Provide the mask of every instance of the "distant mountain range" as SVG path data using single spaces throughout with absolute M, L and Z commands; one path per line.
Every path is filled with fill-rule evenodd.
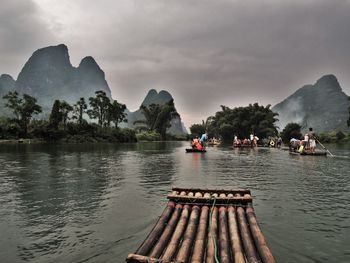
M 279 113 L 279 121 L 278 126 L 282 130 L 288 122 L 295 122 L 301 124 L 304 131 L 309 127 L 313 127 L 316 132 L 324 132 L 336 130 L 348 131 L 347 122 L 349 115 L 348 107 L 350 106 L 350 102 L 347 95 L 343 92 L 341 87 L 338 82 L 337 78 L 333 75 L 325 75 L 318 80 L 314 85 L 306 85 L 301 88 L 281 102 L 274 106 L 272 110 Z
M 10 75 L 4 74 L 0 76 L 0 109 L 3 114 L 9 114 L 9 112 L 4 106 L 4 101 L 2 98 L 8 91 L 15 90 L 21 94 L 25 93 L 37 98 L 39 103 L 43 108 L 44 115 L 48 115 L 50 112 L 55 99 L 64 100 L 71 104 L 75 103 L 83 96 L 86 100 L 95 95 L 95 91 L 102 90 L 106 93 L 109 98 L 112 98 L 111 91 L 105 78 L 105 74 L 96 62 L 93 57 L 89 56 L 82 59 L 78 67 L 73 67 L 70 61 L 67 45 L 62 44 L 55 46 L 51 46 L 39 49 L 33 53 L 22 69 L 15 81 Z M 167 91 L 162 91 L 158 94 L 155 90 L 150 90 L 142 104 L 147 105 L 154 103 L 164 103 L 173 98 Z M 180 118 L 172 120 L 172 126 L 169 131 L 174 134 L 182 134 L 185 132 Z M 144 118 L 140 110 L 133 113 L 127 111 L 130 120 L 128 126 L 132 127 L 135 120 Z
M 170 93 L 164 90 L 162 90 L 158 93 L 155 89 L 151 89 L 146 96 L 141 105 L 148 106 L 152 104 L 164 104 L 168 102 L 173 98 Z M 182 135 L 187 134 L 187 131 L 182 121 L 181 122 L 181 117 L 176 117 L 178 118 L 174 118 L 171 122 L 171 126 L 168 131 L 170 133 L 176 135 Z M 128 109 L 127 111 L 128 119 L 128 123 L 124 124 L 124 126 L 129 128 L 133 128 L 135 127 L 134 122 L 138 120 L 143 120 L 145 119 L 140 109 L 136 111 L 131 113 Z

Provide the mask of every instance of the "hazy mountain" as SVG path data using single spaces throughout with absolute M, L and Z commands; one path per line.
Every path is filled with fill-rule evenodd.
M 19 74 L 17 79 L 10 89 L 15 89 L 21 94 L 25 93 L 33 96 L 38 99 L 38 103 L 42 106 L 44 111 L 49 112 L 55 99 L 65 100 L 72 104 L 79 100 L 80 96 L 87 98 L 93 96 L 96 90 L 103 90 L 111 99 L 111 91 L 105 79 L 104 73 L 92 57 L 84 57 L 78 67 L 73 67 L 69 59 L 68 49 L 64 44 L 42 48 L 35 51 L 26 63 Z
M 141 105 L 149 106 L 151 104 L 164 104 L 168 102 L 173 98 L 169 92 L 163 90 L 158 93 L 155 89 L 151 89 L 146 96 Z M 174 135 L 182 135 L 187 134 L 187 132 L 181 120 L 181 117 L 177 117 L 179 118 L 174 118 L 171 122 L 171 126 L 168 130 L 168 132 Z M 140 110 L 134 111 L 136 112 L 131 112 L 127 110 L 128 117 L 128 122 L 125 126 L 129 128 L 134 128 L 134 122 L 137 120 L 144 120 L 144 116 Z
M 313 127 L 316 132 L 338 130 L 350 130 L 347 126 L 347 120 L 349 117 L 349 113 L 348 109 L 350 102 L 347 95 L 342 90 L 335 76 L 333 75 L 326 75 L 321 78 L 313 85 L 305 85 L 280 103 L 275 106 L 271 109 L 279 114 L 279 126 L 282 130 L 288 122 L 295 122 L 301 124 L 304 128 Z
M 0 112 L 4 114 L 8 114 L 10 112 L 4 106 L 5 102 L 2 98 L 3 96 L 9 92 L 9 91 L 14 90 L 15 85 L 15 81 L 10 75 L 6 74 L 2 74 L 0 77 Z

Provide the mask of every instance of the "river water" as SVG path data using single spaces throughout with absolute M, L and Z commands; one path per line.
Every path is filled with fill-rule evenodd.
M 207 154 L 185 153 L 186 142 L 169 142 L 165 143 L 56 145 L 37 144 L 27 145 L 0 145 L 0 262 L 123 262 L 128 253 L 134 252 L 152 228 L 167 202 L 166 195 L 173 186 L 214 188 L 249 188 L 252 192 L 257 218 L 269 245 L 278 262 L 350 262 L 350 145 L 329 145 L 329 149 L 338 157 L 306 157 L 289 155 L 287 151 L 266 148 L 233 150 L 228 146 L 208 148 Z

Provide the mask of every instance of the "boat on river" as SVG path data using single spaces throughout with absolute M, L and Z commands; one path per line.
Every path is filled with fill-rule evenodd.
M 136 252 L 127 256 L 126 261 L 130 263 L 163 262 L 173 263 L 178 262 L 218 262 L 238 262 L 245 263 L 247 258 L 251 262 L 275 263 L 276 262 L 268 246 L 256 219 L 252 203 L 252 198 L 250 190 L 239 189 L 235 190 L 180 188 L 173 188 L 171 193 L 167 197 L 169 201 L 154 227 Z
M 301 152 L 302 153 L 295 151 L 297 152 L 293 151 L 289 151 L 290 154 L 295 155 L 310 156 L 327 156 L 327 152 L 325 151 L 317 151 L 313 153 L 309 151 L 305 151 Z
M 200 153 L 204 153 L 207 151 L 205 149 L 201 149 L 201 150 L 194 148 L 186 148 L 186 152 L 188 153 L 192 153 L 196 152 Z

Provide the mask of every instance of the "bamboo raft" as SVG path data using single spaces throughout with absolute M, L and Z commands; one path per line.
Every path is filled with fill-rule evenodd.
M 309 152 L 305 151 L 301 153 L 300 152 L 296 152 L 290 151 L 289 153 L 293 155 L 301 155 L 306 156 L 304 155 L 311 156 L 327 156 L 327 152 L 319 151 L 318 151 L 314 153 Z
M 201 150 L 190 148 L 186 148 L 185 151 L 186 149 L 186 153 L 189 153 L 192 152 L 190 153 L 195 152 L 204 153 L 207 151 L 205 149 Z
M 240 263 L 272 263 L 276 262 L 267 244 L 258 224 L 253 208 L 250 190 L 219 190 L 174 188 L 168 196 L 169 202 L 156 224 L 147 237 L 135 253 L 127 256 L 126 262 L 133 263 L 184 263 L 188 262 L 199 263 L 205 262 L 212 263 L 218 262 L 225 263 L 233 262 Z

